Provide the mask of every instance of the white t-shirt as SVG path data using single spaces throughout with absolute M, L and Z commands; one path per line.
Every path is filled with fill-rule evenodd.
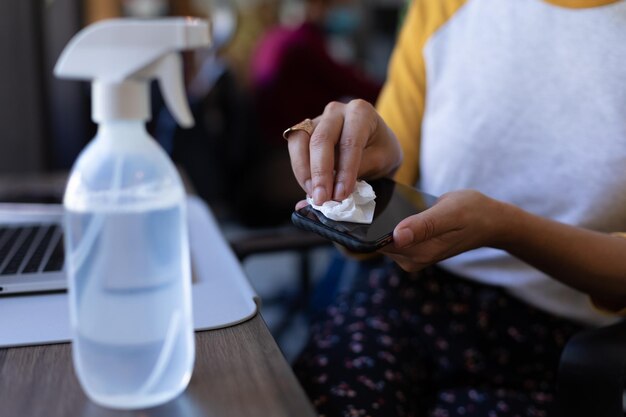
M 566 223 L 604 232 L 626 231 L 626 1 L 592 0 L 465 0 L 414 0 L 390 66 L 389 81 L 380 97 L 379 108 L 383 117 L 398 136 L 405 149 L 405 162 L 399 173 L 400 180 L 411 183 L 419 174 L 420 188 L 436 196 L 457 189 L 476 189 L 491 197 L 514 204 L 532 213 Z M 554 280 L 503 251 L 482 247 L 441 262 L 441 266 L 464 277 L 485 283 L 503 286 L 512 294 L 549 312 L 587 323 L 604 324 L 615 319 L 594 310 L 587 296 Z

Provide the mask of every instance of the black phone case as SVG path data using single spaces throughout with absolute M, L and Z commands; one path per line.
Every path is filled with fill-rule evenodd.
M 302 229 L 316 233 L 330 240 L 338 243 L 355 252 L 366 253 L 371 253 L 392 242 L 393 238 L 391 234 L 378 241 L 366 242 L 355 239 L 343 233 L 337 231 L 315 222 L 295 211 L 292 213 L 291 220 L 294 225 Z

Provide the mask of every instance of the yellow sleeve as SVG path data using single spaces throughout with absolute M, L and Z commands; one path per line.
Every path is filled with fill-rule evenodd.
M 404 155 L 403 163 L 396 174 L 395 179 L 403 184 L 414 185 L 419 177 L 419 167 L 421 128 L 426 96 L 426 73 L 423 50 L 429 38 L 459 10 L 466 0 L 413 0 L 406 17 L 391 58 L 386 82 L 377 100 L 377 108 L 382 117 L 396 135 L 401 144 Z

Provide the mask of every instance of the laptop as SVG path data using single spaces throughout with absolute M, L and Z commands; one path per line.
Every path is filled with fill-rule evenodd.
M 59 204 L 13 203 L 0 203 L 0 296 L 45 292 L 66 291 L 67 285 L 63 233 L 63 206 Z M 197 284 L 198 280 L 193 258 L 191 266 L 192 283 Z M 188 215 L 188 221 L 197 221 L 196 217 L 192 216 L 195 212 Z
M 67 288 L 66 278 L 62 220 L 63 216 L 62 206 L 57 204 L 26 204 L 0 203 L 0 295 L 53 291 L 61 291 Z

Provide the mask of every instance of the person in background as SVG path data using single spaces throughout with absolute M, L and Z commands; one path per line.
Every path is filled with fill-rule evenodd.
M 357 178 L 393 177 L 441 198 L 432 208 L 401 221 L 394 230 L 394 242 L 380 250 L 385 259 L 360 263 L 363 275 L 312 323 L 310 340 L 293 368 L 321 416 L 513 417 L 518 416 L 556 416 L 555 380 L 560 354 L 568 338 L 585 327 L 612 323 L 626 306 L 626 240 L 622 232 L 626 231 L 626 74 L 626 0 L 413 0 L 398 40 L 376 110 L 365 101 L 331 102 L 313 122 L 312 130 L 293 130 L 287 138 L 293 172 L 302 189 L 319 204 L 330 199 L 342 200 L 352 192 Z M 288 102 L 299 103 L 297 87 Z
M 279 26 L 271 29 L 259 40 L 251 59 L 251 86 L 259 119 L 263 140 L 267 143 L 282 145 L 282 133 L 285 125 L 291 125 L 317 111 L 330 101 L 360 98 L 373 103 L 377 98 L 381 84 L 367 76 L 358 67 L 340 62 L 329 53 L 327 31 L 344 30 L 344 35 L 349 35 L 349 31 L 357 29 L 352 23 L 358 11 L 346 9 L 348 1 L 330 0 L 304 0 L 304 21 L 295 27 Z M 332 28 L 333 23 L 344 27 Z

